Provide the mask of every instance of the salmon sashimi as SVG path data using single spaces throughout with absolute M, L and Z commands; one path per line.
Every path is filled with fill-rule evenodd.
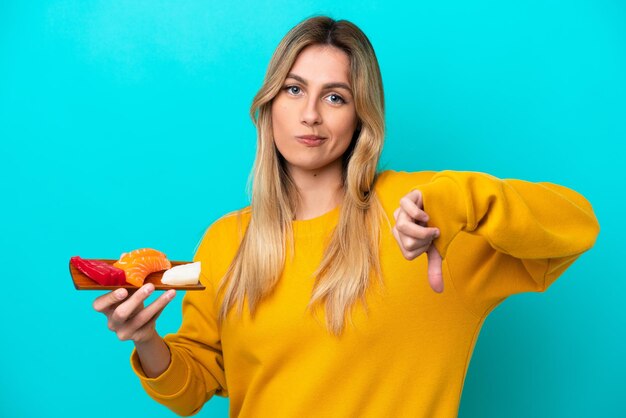
M 121 258 L 113 265 L 125 271 L 126 282 L 138 287 L 142 286 L 146 277 L 151 273 L 159 271 L 166 270 L 171 268 L 171 263 L 162 252 L 151 249 L 141 249 L 122 254 Z
M 118 262 L 127 262 L 134 258 L 141 257 L 145 257 L 154 256 L 158 257 L 167 258 L 163 252 L 150 248 L 140 248 L 121 255 Z

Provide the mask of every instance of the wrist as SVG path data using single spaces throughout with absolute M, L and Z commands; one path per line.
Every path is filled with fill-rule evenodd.
M 155 332 L 153 332 L 150 337 L 139 341 L 135 341 L 135 347 L 139 362 L 139 364 L 145 376 L 149 378 L 156 378 L 166 371 L 171 361 L 171 354 L 168 346 L 162 338 Z
M 150 330 L 152 331 L 134 340 L 135 346 L 139 349 L 140 347 L 153 346 L 162 339 L 159 334 L 154 330 Z

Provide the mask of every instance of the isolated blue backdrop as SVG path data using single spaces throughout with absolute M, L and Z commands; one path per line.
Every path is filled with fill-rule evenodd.
M 460 417 L 623 417 L 626 368 L 624 284 L 624 156 L 622 145 L 626 139 L 626 5 L 618 0 L 539 1 L 509 2 L 481 0 L 425 2 L 361 1 L 344 5 L 338 1 L 0 1 L 0 242 L 5 296 L 0 304 L 0 417 L 46 417 L 173 416 L 145 395 L 128 364 L 132 343 L 118 341 L 90 305 L 99 292 L 76 292 L 66 267 L 70 256 L 117 258 L 122 251 L 145 246 L 160 248 L 173 259 L 189 260 L 206 227 L 222 214 L 247 204 L 246 182 L 255 151 L 255 132 L 247 114 L 250 101 L 260 85 L 273 49 L 287 30 L 304 18 L 321 13 L 354 21 L 368 34 L 378 54 L 386 88 L 388 135 L 382 166 L 403 170 L 444 169 L 485 171 L 500 177 L 556 182 L 580 191 L 591 201 L 603 227 L 596 245 L 544 294 L 516 295 L 495 310 L 485 323 L 468 372 L 460 410 Z M 181 293 L 161 317 L 157 328 L 162 334 L 175 331 L 180 323 Z M 215 397 L 199 415 L 205 417 L 227 417 L 228 400 Z

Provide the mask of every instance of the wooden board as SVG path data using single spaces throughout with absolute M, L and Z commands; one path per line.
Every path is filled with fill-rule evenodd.
M 77 290 L 112 290 L 123 287 L 129 289 L 138 289 L 135 285 L 127 284 L 120 286 L 104 286 L 99 284 L 95 281 L 85 275 L 70 263 L 69 266 L 70 274 Z M 194 290 L 204 290 L 205 286 L 200 282 L 194 285 L 166 285 L 161 283 L 161 279 L 165 270 L 153 273 L 152 273 L 145 279 L 144 284 L 151 283 L 155 286 L 155 290 L 167 290 L 172 289 L 193 291 Z M 187 261 L 171 261 L 172 267 L 179 265 L 191 263 Z M 119 260 L 99 259 L 97 261 L 103 261 L 111 265 Z

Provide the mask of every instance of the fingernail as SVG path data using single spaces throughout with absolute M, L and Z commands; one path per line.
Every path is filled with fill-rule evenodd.
M 114 294 L 116 298 L 121 299 L 125 296 L 125 290 L 122 288 L 115 290 Z
M 147 284 L 145 287 L 145 291 L 147 294 L 151 294 L 154 290 L 154 286 L 151 284 Z
M 435 238 L 438 238 L 440 235 L 440 231 L 438 230 L 436 230 L 435 234 Z
M 175 290 L 168 290 L 167 294 L 167 298 L 170 300 L 173 299 L 176 293 Z

